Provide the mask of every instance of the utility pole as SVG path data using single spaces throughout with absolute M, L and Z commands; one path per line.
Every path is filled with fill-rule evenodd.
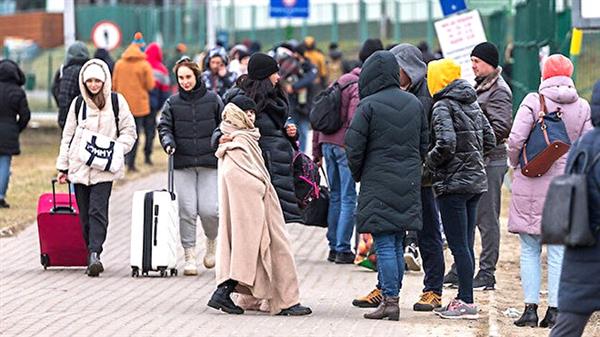
M 206 28 L 207 36 L 207 47 L 210 49 L 216 47 L 216 26 L 217 22 L 216 17 L 217 14 L 213 5 L 214 0 L 206 0 L 207 14 L 207 18 L 206 22 L 207 26 Z
M 64 31 L 64 39 L 65 49 L 67 49 L 70 45 L 74 43 L 75 39 L 75 6 L 74 1 L 65 1 L 64 4 L 63 23 Z

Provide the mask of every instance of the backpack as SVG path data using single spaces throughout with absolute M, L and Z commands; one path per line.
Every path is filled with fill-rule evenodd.
M 55 101 L 56 105 L 59 106 L 59 104 L 60 82 L 62 78 L 63 74 L 63 65 L 61 65 L 59 69 L 55 72 L 51 88 L 51 92 Z
M 341 97 L 342 91 L 359 81 L 351 81 L 342 86 L 337 82 L 328 88 L 322 91 L 314 98 L 311 110 L 309 114 L 309 118 L 312 129 L 323 133 L 324 134 L 333 134 L 342 128 L 345 121 L 343 121 L 340 113 Z
M 116 126 L 117 139 L 120 135 L 119 124 L 119 109 L 118 94 L 115 92 L 111 92 L 111 99 Z M 77 124 L 78 120 L 79 112 L 83 103 L 83 98 L 80 94 L 76 99 L 75 111 Z M 83 109 L 82 113 L 83 113 L 82 119 L 85 120 L 87 116 L 87 105 L 83 105 Z
M 300 151 L 297 151 L 294 155 L 292 163 L 295 193 L 298 205 L 303 210 L 311 201 L 320 197 L 320 176 L 318 167 L 314 161 L 308 156 Z

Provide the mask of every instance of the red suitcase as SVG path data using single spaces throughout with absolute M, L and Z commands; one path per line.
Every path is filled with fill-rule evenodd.
M 46 268 L 52 266 L 87 266 L 87 248 L 85 244 L 74 194 L 68 193 L 56 193 L 55 189 L 56 179 L 52 179 L 52 193 L 46 193 L 40 196 L 38 203 L 37 216 L 38 231 L 40 244 L 41 258 L 41 264 Z

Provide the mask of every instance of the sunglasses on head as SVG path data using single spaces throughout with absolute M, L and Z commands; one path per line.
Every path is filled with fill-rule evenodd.
M 181 58 L 176 62 L 176 65 L 178 65 L 182 63 L 194 62 L 192 60 L 192 59 L 186 56 L 185 56 Z

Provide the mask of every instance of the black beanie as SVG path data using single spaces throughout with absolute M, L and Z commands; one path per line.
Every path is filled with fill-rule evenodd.
M 383 45 L 380 39 L 367 39 L 363 44 L 359 52 L 359 58 L 362 63 L 364 63 L 368 57 L 376 51 L 384 49 Z
M 484 42 L 479 44 L 475 47 L 471 53 L 471 56 L 474 56 L 478 58 L 492 66 L 492 67 L 497 68 L 499 64 L 499 55 L 497 47 L 493 44 L 489 42 Z
M 266 54 L 257 52 L 253 54 L 250 58 L 248 65 L 248 75 L 250 79 L 257 80 L 262 80 L 267 78 L 271 75 L 279 71 L 278 63 L 271 57 Z
M 252 110 L 256 111 L 257 109 L 256 103 L 252 99 L 247 96 L 243 95 L 238 95 L 233 98 L 229 101 L 239 107 L 242 111 Z

